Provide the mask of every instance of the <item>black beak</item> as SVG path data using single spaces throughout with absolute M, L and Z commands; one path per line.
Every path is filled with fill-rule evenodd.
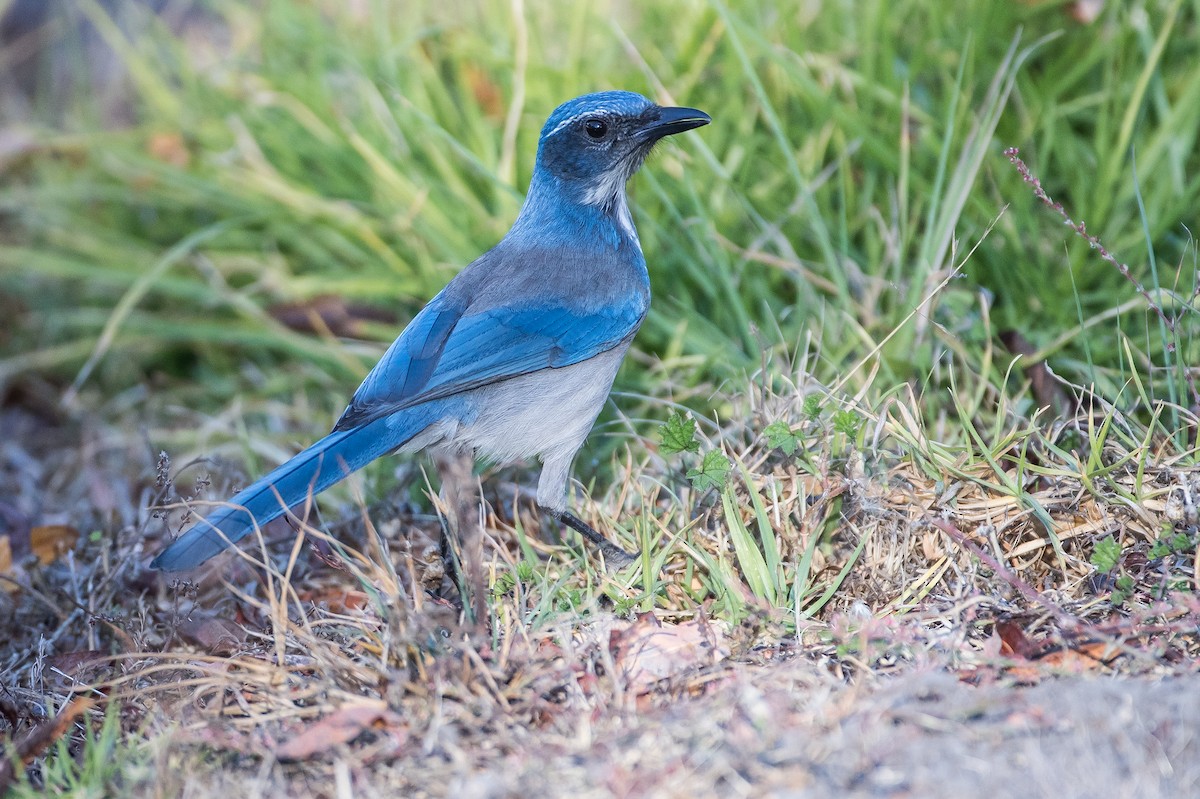
M 697 109 L 684 107 L 660 107 L 648 113 L 646 123 L 642 128 L 639 134 L 647 141 L 656 141 L 666 136 L 679 133 L 709 124 L 711 120 L 708 114 Z

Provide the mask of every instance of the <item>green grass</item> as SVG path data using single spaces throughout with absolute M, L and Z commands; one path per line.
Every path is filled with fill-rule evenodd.
M 56 739 L 32 772 L 16 769 L 18 779 L 5 795 L 13 799 L 50 795 L 88 796 L 127 795 L 136 787 L 144 790 L 151 774 L 151 755 L 148 747 L 142 742 L 124 737 L 120 709 L 113 705 L 103 717 L 95 720 L 85 716 L 79 725 L 71 725 L 65 736 Z
M 99 109 L 73 104 L 65 127 L 41 132 L 42 145 L 17 165 L 0 201 L 6 220 L 0 267 L 20 321 L 0 357 L 0 381 L 41 373 L 104 396 L 155 379 L 154 403 L 214 410 L 242 397 L 251 416 L 260 402 L 306 393 L 316 408 L 310 432 L 323 429 L 385 342 L 454 272 L 500 238 L 519 206 L 541 121 L 561 99 L 615 85 L 709 109 L 715 124 L 664 149 L 634 183 L 636 213 L 657 294 L 634 359 L 619 381 L 627 414 L 661 416 L 658 399 L 720 412 L 720 387 L 740 383 L 771 356 L 774 370 L 811 335 L 817 379 L 862 384 L 846 370 L 893 332 L 872 363 L 877 388 L 916 383 L 926 419 L 951 412 L 947 363 L 967 390 L 990 384 L 1021 397 L 1020 373 L 996 344 L 999 331 L 1018 330 L 1061 376 L 1132 408 L 1142 399 L 1128 389 L 1135 372 L 1146 398 L 1188 403 L 1181 365 L 1197 360 L 1194 249 L 1186 230 L 1200 197 L 1195 141 L 1200 103 L 1196 8 L 1179 2 L 1114 4 L 1090 27 L 1070 21 L 1060 4 L 966 3 L 950 15 L 934 2 L 829 4 L 811 18 L 799 2 L 751 11 L 713 1 L 633 8 L 531 9 L 517 22 L 508 3 L 484 2 L 475 9 L 370 3 L 361 15 L 310 4 L 214 2 L 217 24 L 235 27 L 227 55 L 207 61 L 160 30 L 127 43 L 95 4 L 84 4 L 89 16 L 121 51 L 135 79 L 136 126 L 98 133 Z M 1181 315 L 1173 336 L 1161 327 L 1130 285 L 1036 203 L 999 152 L 1015 144 L 1050 192 L 1126 261 L 1169 315 Z M 269 309 L 328 295 L 380 309 L 396 319 L 357 328 L 374 346 L 288 330 Z M 1117 308 L 1099 329 L 1090 321 Z

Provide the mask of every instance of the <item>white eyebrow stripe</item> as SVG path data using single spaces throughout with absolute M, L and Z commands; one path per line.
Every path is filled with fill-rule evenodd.
M 547 138 L 555 134 L 565 127 L 584 117 L 598 115 L 614 115 L 614 110 L 608 106 L 598 106 L 582 113 L 569 117 L 561 122 L 545 134 Z

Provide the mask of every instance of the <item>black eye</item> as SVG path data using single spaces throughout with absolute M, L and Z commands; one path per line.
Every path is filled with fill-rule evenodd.
M 608 130 L 608 125 L 604 120 L 596 118 L 592 118 L 584 121 L 584 128 L 588 136 L 594 139 L 600 139 L 604 137 Z

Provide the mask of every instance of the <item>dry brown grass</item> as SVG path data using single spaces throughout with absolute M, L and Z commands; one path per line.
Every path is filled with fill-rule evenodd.
M 1194 672 L 1200 604 L 1195 600 L 1195 537 L 1200 470 L 1173 443 L 1115 415 L 1085 414 L 1049 429 L 1027 426 L 1007 432 L 989 449 L 931 442 L 902 402 L 859 413 L 865 424 L 856 438 L 809 413 L 799 393 L 756 408 L 748 397 L 739 418 L 705 443 L 728 452 L 736 465 L 728 502 L 689 487 L 674 465 L 654 455 L 626 463 L 626 478 L 584 507 L 599 522 L 612 512 L 649 546 L 634 567 L 612 574 L 580 552 L 513 533 L 537 528 L 520 504 L 495 503 L 486 527 L 492 618 L 487 630 L 464 627 L 454 584 L 438 555 L 436 518 L 374 511 L 381 528 L 351 524 L 346 545 L 313 528 L 304 540 L 224 559 L 194 582 L 171 582 L 143 568 L 161 521 L 145 515 L 114 538 L 95 539 L 53 566 L 21 568 L 6 577 L 2 704 L 8 731 L 18 739 L 75 696 L 94 702 L 93 718 L 119 707 L 122 728 L 150 740 L 146 781 L 162 781 L 168 794 L 210 796 L 240 782 L 271 792 L 321 793 L 314 786 L 357 785 L 357 795 L 486 795 L 560 784 L 535 766 L 543 753 L 563 768 L 561 780 L 590 794 L 675 793 L 685 785 L 782 785 L 792 778 L 821 785 L 813 758 L 794 766 L 732 763 L 729 753 L 777 750 L 785 732 L 837 731 L 893 678 L 920 683 L 936 672 L 973 685 L 1030 685 L 1059 674 L 1166 675 Z M 73 477 L 22 482 L 18 451 L 46 435 L 33 420 L 13 416 L 6 474 L 14 494 L 54 487 L 66 513 L 94 514 L 98 471 L 43 459 L 38 467 Z M 732 535 L 736 524 L 773 538 L 781 560 L 776 607 L 756 594 Z M 129 501 L 150 504 L 153 474 L 127 449 L 109 452 L 103 473 L 143 474 L 115 488 Z M 780 417 L 793 426 L 804 446 L 794 457 L 767 446 L 759 430 Z M 1103 575 L 1093 564 L 1096 542 L 1110 536 L 1120 546 L 1118 563 Z M 630 614 L 650 610 L 667 625 L 645 641 Z M 701 638 L 683 636 L 687 622 L 707 625 Z M 1109 593 L 1122 577 L 1124 601 L 1115 607 Z M 677 786 L 665 775 L 687 772 Z

